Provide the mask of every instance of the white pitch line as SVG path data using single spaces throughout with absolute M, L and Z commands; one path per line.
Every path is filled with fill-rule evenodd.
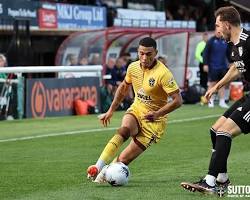
M 26 140 L 41 138 L 52 137 L 57 136 L 72 135 L 84 133 L 96 132 L 100 132 L 108 130 L 114 130 L 118 128 L 116 127 L 112 127 L 114 128 L 109 128 L 95 129 L 83 130 L 73 131 L 65 132 L 55 133 L 39 135 L 31 136 L 26 136 L 17 138 L 13 138 L 0 140 L 0 143 L 5 142 L 17 141 Z
M 196 121 L 200 120 L 205 119 L 213 118 L 221 116 L 222 115 L 216 114 L 218 115 L 210 115 L 198 117 L 189 118 L 185 119 L 181 119 L 173 120 L 169 121 L 168 124 L 177 123 L 185 122 Z
M 65 132 L 55 133 L 39 135 L 32 136 L 28 136 L 16 138 L 4 139 L 0 140 L 0 143 L 16 141 L 30 140 L 33 139 L 42 138 L 59 136 L 72 135 L 84 133 L 97 132 L 101 132 L 109 130 L 115 130 L 119 127 L 112 127 L 110 128 L 104 128 L 96 129 L 82 130 Z M 184 119 L 171 120 L 167 123 L 170 124 L 180 123 L 184 122 L 197 121 L 199 120 L 212 118 L 220 116 L 221 115 L 207 115 L 209 116 L 196 117 Z

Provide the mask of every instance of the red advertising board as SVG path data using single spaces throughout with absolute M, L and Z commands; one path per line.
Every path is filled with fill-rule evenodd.
M 39 14 L 39 28 L 57 28 L 57 11 L 55 10 L 46 9 L 40 8 L 38 12 Z

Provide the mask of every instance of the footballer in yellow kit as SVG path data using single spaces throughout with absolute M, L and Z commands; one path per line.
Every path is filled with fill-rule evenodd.
M 88 167 L 87 172 L 87 177 L 97 183 L 105 182 L 105 171 L 111 160 L 121 162 L 126 165 L 128 165 L 144 152 L 152 143 L 156 143 L 161 137 L 165 130 L 167 117 L 166 115 L 180 107 L 182 103 L 182 99 L 177 85 L 171 73 L 166 66 L 156 59 L 156 56 L 158 52 L 156 41 L 150 37 L 146 37 L 139 40 L 138 55 L 139 60 L 130 64 L 127 70 L 125 78 L 119 85 L 115 93 L 114 99 L 107 112 L 100 115 L 99 118 L 104 127 L 107 127 L 114 112 L 129 93 L 132 85 L 135 94 L 135 98 L 133 103 L 124 115 L 121 122 L 121 126 L 117 130 L 113 136 L 105 146 L 96 163 Z M 123 149 L 121 153 L 117 155 L 119 149 L 130 137 L 133 138 L 127 146 Z M 172 100 L 168 102 L 168 97 Z
M 153 65 L 151 69 L 143 69 L 140 65 L 139 61 L 134 62 L 129 65 L 125 79 L 128 84 L 132 84 L 134 90 L 135 96 L 134 102 L 127 111 L 126 114 L 132 114 L 136 118 L 140 128 L 139 134 L 134 137 L 135 141 L 141 144 L 146 148 L 154 142 L 155 143 L 160 139 L 165 130 L 166 126 L 166 115 L 156 120 L 152 121 L 149 119 L 145 119 L 144 116 L 150 111 L 156 111 L 162 107 L 167 104 L 168 98 L 172 93 L 180 92 L 178 86 L 172 74 L 166 66 L 159 61 L 156 60 Z

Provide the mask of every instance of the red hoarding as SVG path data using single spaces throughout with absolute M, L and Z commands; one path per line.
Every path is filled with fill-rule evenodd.
M 40 8 L 38 12 L 39 14 L 39 28 L 57 28 L 57 12 L 56 10 L 52 10 Z

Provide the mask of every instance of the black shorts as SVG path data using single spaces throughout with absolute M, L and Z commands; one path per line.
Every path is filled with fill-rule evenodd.
M 239 127 L 241 129 L 242 133 L 246 134 L 250 132 L 250 97 L 248 96 L 243 96 L 243 97 L 235 102 L 223 115 L 224 117 L 232 119 Z
M 212 82 L 216 82 L 222 79 L 226 73 L 227 73 L 228 69 L 213 69 L 209 68 L 208 77 L 208 81 Z

